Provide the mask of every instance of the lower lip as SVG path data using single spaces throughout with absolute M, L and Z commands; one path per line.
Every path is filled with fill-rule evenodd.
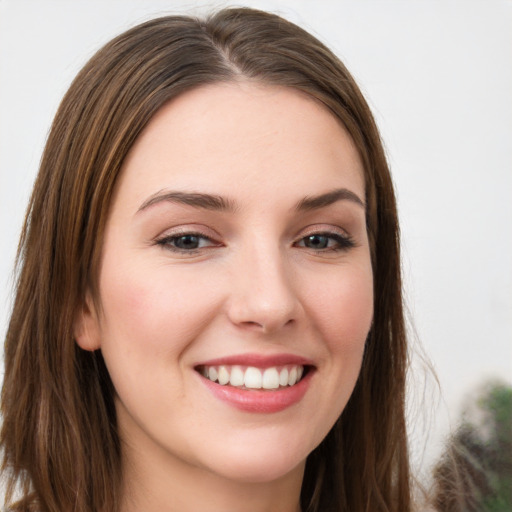
M 314 373 L 311 369 L 296 385 L 276 390 L 262 390 L 242 389 L 226 385 L 220 385 L 200 375 L 201 379 L 209 390 L 219 399 L 242 411 L 254 413 L 276 413 L 284 410 L 299 402 L 304 396 L 309 387 L 312 375 Z

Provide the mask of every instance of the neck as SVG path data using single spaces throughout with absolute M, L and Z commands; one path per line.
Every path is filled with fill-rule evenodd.
M 239 481 L 224 477 L 204 468 L 194 466 L 175 457 L 155 456 L 142 447 L 136 450 L 125 444 L 123 458 L 123 488 L 120 512 L 137 512 L 141 510 L 148 512 L 196 512 L 203 509 L 212 512 L 238 511 L 251 512 L 300 512 L 300 493 L 304 468 L 304 463 L 276 480 L 260 482 Z

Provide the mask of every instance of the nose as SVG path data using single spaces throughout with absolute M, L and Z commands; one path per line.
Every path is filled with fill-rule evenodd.
M 232 292 L 228 302 L 228 315 L 232 323 L 240 327 L 253 329 L 265 333 L 273 333 L 298 321 L 301 309 L 301 304 L 293 284 L 292 270 L 277 248 L 272 251 L 268 250 L 251 251 L 237 262 L 231 285 Z

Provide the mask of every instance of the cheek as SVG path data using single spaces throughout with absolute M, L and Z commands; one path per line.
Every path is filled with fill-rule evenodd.
M 184 396 L 184 365 L 182 356 L 200 335 L 204 325 L 208 324 L 216 313 L 219 301 L 211 288 L 198 287 L 197 283 L 201 281 L 201 276 L 195 275 L 195 280 L 185 272 L 175 272 L 173 268 L 163 265 L 146 265 L 143 272 L 138 271 L 139 266 L 127 261 L 109 261 L 105 258 L 100 288 L 102 301 L 101 350 L 112 381 L 116 390 L 121 410 L 129 411 L 128 415 L 140 425 L 145 423 L 144 417 L 156 418 L 158 411 L 169 411 L 168 396 Z M 163 394 L 161 389 L 166 389 L 167 393 Z
M 153 267 L 146 265 L 143 272 L 138 271 L 138 266 L 120 262 L 107 266 L 109 262 L 105 261 L 103 278 L 100 282 L 103 312 L 101 326 L 101 348 L 105 362 L 117 392 L 127 404 L 147 401 L 147 393 L 151 394 L 157 401 L 160 390 L 171 386 L 176 394 L 181 392 L 183 365 L 182 356 L 215 315 L 219 300 L 211 292 L 205 293 L 204 288 L 197 284 L 204 282 L 196 275 L 195 282 L 182 272 L 178 275 L 173 269 L 161 265 Z M 167 377 L 171 368 L 174 376 L 170 385 Z M 157 403 L 155 407 L 164 406 Z
M 143 271 L 138 271 L 137 265 L 120 264 L 112 265 L 105 261 L 103 278 L 100 282 L 103 314 L 101 346 L 104 353 L 112 353 L 112 360 L 115 352 L 123 352 L 123 358 L 130 359 L 132 365 L 142 367 L 151 360 L 151 364 L 163 365 L 171 359 L 175 360 L 179 355 L 194 339 L 203 327 L 215 314 L 218 301 L 211 293 L 205 293 L 204 288 L 198 288 L 197 283 L 202 281 L 200 276 L 188 276 L 182 272 L 178 275 L 173 269 L 160 266 L 153 268 L 146 266 Z
M 321 363 L 322 383 L 323 389 L 321 394 L 315 398 L 316 411 L 325 411 L 316 428 L 316 439 L 322 440 L 343 411 L 352 393 L 359 375 L 366 341 L 373 317 L 373 282 L 371 266 L 365 264 L 360 266 L 349 265 L 335 269 L 328 275 L 316 280 L 308 300 L 309 316 L 313 318 L 318 340 L 322 344 L 323 352 Z
M 352 353 L 356 356 L 361 357 L 364 349 L 364 345 L 370 328 L 373 316 L 373 281 L 371 268 L 368 264 L 340 270 L 338 274 L 320 282 L 311 298 L 310 307 L 314 310 L 313 314 L 329 351 L 333 354 L 340 353 Z

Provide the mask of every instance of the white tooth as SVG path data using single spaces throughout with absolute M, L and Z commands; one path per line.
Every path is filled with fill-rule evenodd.
M 279 378 L 279 384 L 282 386 L 287 386 L 288 384 L 288 375 L 289 373 L 287 368 L 283 368 L 280 373 Z
M 209 367 L 208 372 L 208 379 L 215 382 L 217 379 L 218 375 L 217 371 L 215 367 Z
M 297 369 L 297 381 L 301 381 L 300 380 L 303 374 L 304 367 L 302 366 L 298 366 Z
M 297 367 L 295 366 L 293 367 L 292 367 L 289 373 L 288 380 L 288 384 L 289 386 L 293 386 L 296 383 L 297 379 Z
M 244 383 L 245 387 L 255 389 L 261 389 L 262 385 L 262 375 L 261 371 L 257 368 L 253 367 L 248 367 L 245 372 Z
M 208 371 L 207 367 L 202 367 L 201 372 L 202 376 L 206 378 L 208 378 Z
M 223 385 L 227 384 L 230 380 L 230 376 L 228 371 L 225 366 L 220 366 L 218 372 L 218 380 L 219 384 Z
M 262 379 L 262 387 L 265 389 L 277 389 L 279 386 L 279 374 L 276 368 L 269 368 L 264 371 Z
M 243 386 L 244 382 L 244 373 L 240 367 L 238 366 L 233 366 L 231 370 L 231 373 L 229 382 L 231 386 Z

